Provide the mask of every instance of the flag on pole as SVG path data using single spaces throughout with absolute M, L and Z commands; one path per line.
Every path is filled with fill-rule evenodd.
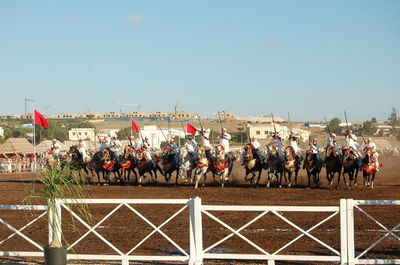
M 36 125 L 43 126 L 41 127 L 47 128 L 49 124 L 48 123 L 48 122 L 42 114 L 35 110 L 34 111 L 34 124 Z
M 196 136 L 195 135 L 197 131 L 197 130 L 194 126 L 189 123 L 187 123 L 186 129 L 187 133 L 191 134 L 192 136 Z
M 137 124 L 136 124 L 134 120 L 132 120 L 131 125 L 132 130 L 136 131 L 136 133 L 139 133 L 139 128 Z

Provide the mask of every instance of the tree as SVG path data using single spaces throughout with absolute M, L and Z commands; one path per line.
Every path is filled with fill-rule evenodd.
M 372 135 L 376 132 L 376 128 L 373 122 L 371 121 L 366 121 L 364 122 L 363 122 L 362 126 L 359 131 L 363 134 L 366 135 Z
M 377 124 L 377 120 L 376 117 L 373 117 L 371 120 L 372 123 Z
M 388 123 L 393 126 L 398 125 L 399 123 L 399 121 L 397 111 L 395 107 L 394 106 L 391 110 L 391 114 L 390 112 L 388 119 Z
M 49 125 L 46 129 L 40 126 L 35 125 L 36 142 L 37 144 L 44 140 L 48 139 L 48 140 L 52 139 L 56 139 L 62 142 L 63 142 L 68 139 L 68 135 L 66 126 L 60 122 L 58 121 L 53 120 L 49 120 Z
M 338 134 L 341 133 L 341 129 L 340 125 L 341 121 L 340 119 L 335 117 L 331 119 L 326 129 L 327 132 Z
M 139 134 L 132 130 L 131 129 L 130 127 L 126 127 L 126 128 L 121 129 L 116 133 L 118 138 L 118 139 L 122 140 L 123 139 L 129 139 L 131 135 L 131 131 L 132 132 L 132 136 L 139 137 Z

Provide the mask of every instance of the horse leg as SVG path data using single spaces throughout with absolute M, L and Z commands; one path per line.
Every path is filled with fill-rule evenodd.
M 266 187 L 269 188 L 270 187 L 270 183 L 271 177 L 269 172 L 267 170 L 267 178 Z
M 288 173 L 288 177 L 286 179 L 287 184 L 288 182 L 288 186 L 290 189 L 291 185 L 291 179 L 292 171 L 289 171 Z

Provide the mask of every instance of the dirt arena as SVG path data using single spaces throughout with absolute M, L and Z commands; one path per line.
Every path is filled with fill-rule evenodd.
M 380 200 L 400 200 L 400 160 L 393 160 L 382 159 L 383 169 L 377 174 L 374 190 L 363 188 L 361 174 L 359 178 L 359 186 L 347 189 L 342 181 L 340 188 L 336 187 L 337 179 L 332 188 L 327 186 L 324 170 L 321 176 L 322 185 L 318 188 L 305 189 L 306 177 L 301 169 L 299 186 L 290 188 L 265 188 L 266 175 L 264 170 L 261 180 L 262 185 L 257 188 L 243 181 L 243 169 L 236 163 L 231 182 L 227 187 L 214 186 L 211 182 L 204 188 L 194 189 L 192 185 L 179 185 L 165 184 L 160 175 L 158 184 L 146 183 L 141 187 L 133 185 L 86 186 L 90 198 L 106 198 L 111 200 L 117 198 L 186 199 L 200 197 L 203 205 L 276 205 L 325 206 L 338 205 L 341 198 Z M 97 231 L 123 252 L 129 251 L 148 234 L 154 230 L 136 215 L 124 206 L 98 227 Z M 269 213 L 242 231 L 242 234 L 270 253 L 274 252 L 301 233 L 273 214 Z M 0 175 L 0 205 L 20 204 L 31 188 L 35 175 L 30 173 Z M 384 235 L 384 230 L 357 211 L 355 215 L 356 229 L 355 237 L 357 254 Z M 185 250 L 189 250 L 188 217 L 187 208 L 161 230 Z M 160 234 L 156 233 L 133 253 L 140 255 L 179 255 L 179 251 Z M 303 237 L 278 254 L 285 255 L 303 254 L 308 255 L 333 255 L 331 251 L 309 238 Z M 339 215 L 337 215 L 311 232 L 311 234 L 336 249 L 340 249 Z M 168 206 L 152 205 L 133 205 L 136 209 L 157 226 L 162 223 L 183 206 L 177 205 Z M 370 207 L 362 207 L 389 229 L 400 223 L 399 206 L 381 207 Z M 261 253 L 236 235 L 210 250 L 209 253 L 245 253 L 257 254 Z M 231 233 L 209 217 L 203 215 L 203 244 L 206 248 Z M 94 235 L 91 234 L 73 248 L 76 253 L 89 253 L 116 254 L 113 250 Z M 388 257 L 400 259 L 400 242 L 389 236 L 368 253 L 368 257 Z M 297 213 L 285 212 L 284 216 L 305 230 L 310 228 L 330 215 L 330 213 Z M 211 212 L 234 229 L 238 229 L 260 213 L 256 212 Z M 18 229 L 38 214 L 2 210 L 0 217 Z M 47 219 L 43 219 L 23 232 L 45 246 L 47 238 Z M 38 251 L 21 238 L 14 237 L 0 245 L 0 251 L 11 250 Z M 75 231 L 69 221 L 65 221 L 63 229 L 66 235 L 66 243 L 73 242 L 88 230 L 80 224 L 74 221 Z M 97 223 L 117 205 L 90 205 L 92 216 L 91 223 Z M 21 259 L 12 259 L 2 258 L 0 263 L 13 264 L 21 264 Z M 2 225 L 0 231 L 0 242 L 11 233 Z M 206 260 L 204 264 L 232 264 L 232 262 Z M 235 264 L 262 264 L 255 262 L 235 262 Z M 291 262 L 283 262 L 277 261 L 276 264 L 294 264 Z M 67 213 L 63 213 L 64 219 L 69 219 Z M 34 264 L 39 263 L 34 259 L 29 259 Z M 102 262 L 97 264 L 109 264 L 112 262 Z M 150 264 L 165 264 L 163 263 L 146 263 Z M 296 264 L 309 264 L 309 262 L 300 263 Z

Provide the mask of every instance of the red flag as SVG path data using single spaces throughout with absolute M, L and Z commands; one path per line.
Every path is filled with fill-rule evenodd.
M 42 114 L 35 110 L 34 111 L 34 121 L 35 125 L 38 125 L 43 127 L 46 128 L 48 127 L 48 122 Z
M 139 128 L 137 124 L 136 124 L 134 120 L 132 120 L 131 126 L 132 130 L 136 131 L 136 133 L 139 133 Z
M 192 136 L 196 136 L 195 135 L 197 131 L 197 130 L 194 126 L 189 123 L 187 123 L 186 129 L 187 133 L 191 134 Z

